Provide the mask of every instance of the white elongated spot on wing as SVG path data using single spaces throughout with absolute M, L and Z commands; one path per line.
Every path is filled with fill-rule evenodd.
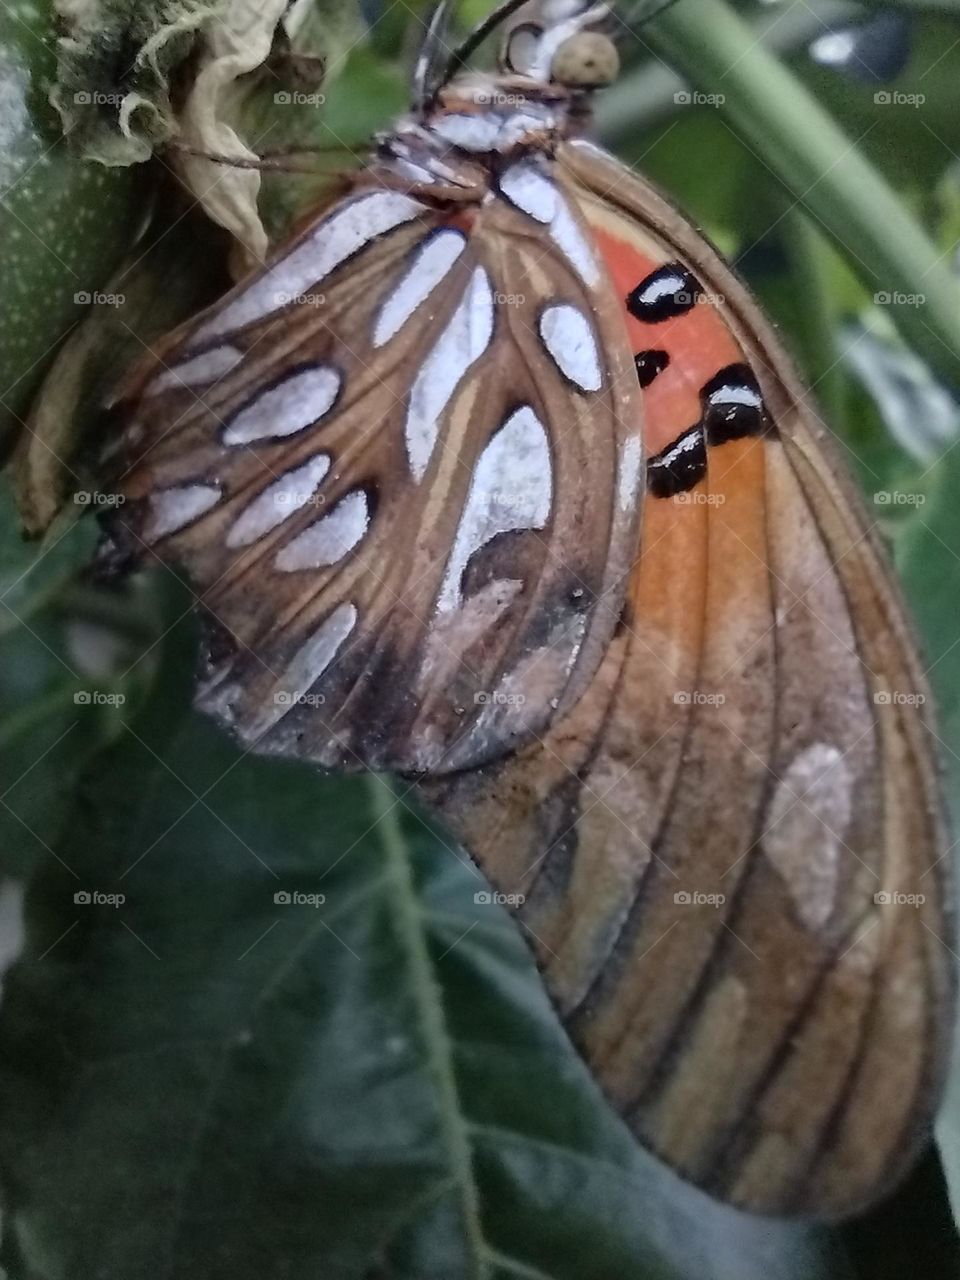
M 515 411 L 486 446 L 476 466 L 437 602 L 438 613 L 446 613 L 461 606 L 461 583 L 464 571 L 473 554 L 498 534 L 515 530 L 543 528 L 549 517 L 552 499 L 552 471 L 547 433 L 531 407 L 524 406 Z
M 515 112 L 503 121 L 497 141 L 497 147 L 500 152 L 506 154 L 526 140 L 532 140 L 555 129 L 559 119 L 551 112 L 543 110 L 538 113 Z
M 510 202 L 542 224 L 549 225 L 555 216 L 559 196 L 556 186 L 531 163 L 524 161 L 513 164 L 503 172 L 499 183 L 500 189 Z
M 324 620 L 313 634 L 301 647 L 276 681 L 272 702 L 265 705 L 260 715 L 248 732 L 248 738 L 255 739 L 260 737 L 292 709 L 300 703 L 304 696 L 329 667 L 356 624 L 358 610 L 351 602 L 340 605 Z
M 541 314 L 539 324 L 540 336 L 548 352 L 563 374 L 580 389 L 586 391 L 598 391 L 603 383 L 599 353 L 590 323 L 580 310 L 569 304 L 563 303 L 548 305 Z
M 534 162 L 524 160 L 511 165 L 500 178 L 500 189 L 509 201 L 540 223 L 549 225 L 551 237 L 586 284 L 591 287 L 599 284 L 600 272 L 595 254 L 557 186 L 541 172 Z
M 226 344 L 208 350 L 163 370 L 147 384 L 143 395 L 151 396 L 170 389 L 190 388 L 211 383 L 220 379 L 233 369 L 242 360 L 242 353 L 235 347 Z
M 576 137 L 568 140 L 569 145 L 573 146 L 576 150 L 588 153 L 608 163 L 619 164 L 613 155 L 606 149 L 590 139 L 583 137 Z
M 333 406 L 341 386 L 341 374 L 329 364 L 303 367 L 256 394 L 230 419 L 222 435 L 226 445 L 242 445 L 258 440 L 287 437 L 319 421 Z
M 471 366 L 488 348 L 493 334 L 494 302 L 488 275 L 483 268 L 477 268 L 461 301 L 436 345 L 422 365 L 411 390 L 405 429 L 406 449 L 411 472 L 416 480 L 421 479 L 429 463 L 438 435 L 440 420 L 458 385 Z
M 495 149 L 503 124 L 503 118 L 496 114 L 461 113 L 442 116 L 431 125 L 431 131 L 456 147 L 472 152 L 483 152 Z
M 154 492 L 149 498 L 149 513 L 144 525 L 143 536 L 148 543 L 178 531 L 208 511 L 221 499 L 221 489 L 215 486 L 195 484 L 169 488 Z
M 466 246 L 466 238 L 461 232 L 453 229 L 443 229 L 430 237 L 417 251 L 407 272 L 382 306 L 374 328 L 373 345 L 378 349 L 393 337 L 446 275 Z
M 231 527 L 226 538 L 226 546 L 233 548 L 247 546 L 280 524 L 309 502 L 330 466 L 330 456 L 322 453 L 310 458 L 306 463 L 283 474 L 250 502 Z
M 682 433 L 672 445 L 659 455 L 657 460 L 659 465 L 666 468 L 672 467 L 683 459 L 684 455 L 694 453 L 704 448 L 704 438 L 702 428 L 695 427 Z
M 851 814 L 853 781 L 841 751 L 833 745 L 816 743 L 801 751 L 788 766 L 772 797 L 766 831 L 762 838 L 762 847 L 767 857 L 783 877 L 799 917 L 811 929 L 823 928 L 830 916 L 836 900 L 840 855 Z
M 719 404 L 725 406 L 733 404 L 738 404 L 753 408 L 764 409 L 763 398 L 756 388 L 740 383 L 726 385 L 711 393 L 708 397 L 708 403 L 712 405 Z
M 379 191 L 360 196 L 339 207 L 316 226 L 300 244 L 274 263 L 221 310 L 202 325 L 192 337 L 194 342 L 250 324 L 283 307 L 295 298 L 310 292 L 343 262 L 377 237 L 424 212 L 424 206 L 403 193 Z
M 619 447 L 618 456 L 618 474 L 617 485 L 618 505 L 621 512 L 627 512 L 631 510 L 637 499 L 642 471 L 642 462 L 641 443 L 639 437 L 628 437 Z
M 360 489 L 349 492 L 329 513 L 310 525 L 277 553 L 275 564 L 278 569 L 285 572 L 327 567 L 337 563 L 361 541 L 369 524 L 367 495 Z
M 600 272 L 594 252 L 565 201 L 560 200 L 551 227 L 551 236 L 577 271 L 583 281 L 589 286 L 594 287 L 600 282 Z
M 404 177 L 413 182 L 424 185 L 433 184 L 435 180 L 434 175 L 427 169 L 422 166 L 410 161 L 401 155 L 394 155 L 390 160 L 391 169 L 400 176 Z

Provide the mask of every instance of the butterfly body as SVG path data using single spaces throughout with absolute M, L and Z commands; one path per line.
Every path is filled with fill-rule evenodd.
M 114 523 L 126 544 L 186 566 L 221 640 L 198 699 L 248 746 L 340 769 L 379 768 L 410 774 L 498 888 L 522 901 L 517 913 L 573 1042 L 637 1135 L 685 1174 L 724 1198 L 767 1212 L 844 1213 L 874 1197 L 922 1140 L 944 1068 L 952 1002 L 949 889 L 924 677 L 877 538 L 788 359 L 742 286 L 707 242 L 657 193 L 584 137 L 584 96 L 551 78 L 551 62 L 598 13 L 570 0 L 545 0 L 541 25 L 519 24 L 523 56 L 497 76 L 462 75 L 378 141 L 373 161 L 261 271 L 176 335 L 128 383 L 126 503 Z

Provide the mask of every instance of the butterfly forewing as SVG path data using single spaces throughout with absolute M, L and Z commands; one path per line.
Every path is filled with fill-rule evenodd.
M 568 254 L 510 201 L 463 201 L 437 212 L 414 193 L 378 188 L 369 176 L 267 267 L 188 328 L 134 382 L 136 404 L 126 435 L 130 465 L 120 485 L 130 499 L 119 518 L 128 540 L 186 568 L 221 641 L 199 700 L 259 750 L 304 756 L 330 767 L 445 771 L 474 765 L 528 740 L 579 697 L 596 670 L 616 623 L 635 540 L 641 467 L 637 391 L 618 313 L 592 299 L 601 278 L 597 265 Z
M 946 1059 L 953 991 L 944 835 L 926 711 L 926 685 L 875 538 L 775 340 L 730 270 L 674 210 L 613 160 L 583 143 L 562 151 L 622 306 L 644 398 L 649 487 L 638 562 L 628 587 L 624 623 L 586 696 L 544 738 L 509 761 L 425 790 L 499 888 L 522 897 L 521 919 L 573 1041 L 638 1136 L 686 1175 L 720 1196 L 762 1211 L 842 1214 L 869 1200 L 907 1164 L 928 1126 Z

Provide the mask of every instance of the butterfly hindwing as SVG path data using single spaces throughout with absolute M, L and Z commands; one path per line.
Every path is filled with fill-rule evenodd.
M 586 237 L 571 220 L 566 243 L 576 242 L 580 258 L 545 236 L 539 223 L 507 200 L 451 204 L 438 211 L 411 192 L 383 189 L 371 173 L 311 225 L 269 265 L 177 336 L 130 386 L 136 401 L 126 433 L 128 466 L 119 486 L 129 499 L 117 521 L 129 542 L 185 567 L 220 641 L 199 701 L 259 750 L 301 755 L 329 767 L 446 771 L 468 767 L 530 739 L 579 696 L 596 670 L 618 617 L 635 536 L 641 467 L 632 365 L 626 364 L 619 315 L 591 302 L 595 267 L 581 256 Z
M 686 1176 L 742 1206 L 770 1212 L 843 1213 L 865 1203 L 907 1164 L 926 1129 L 946 1058 L 953 990 L 943 834 L 923 676 L 878 542 L 778 344 L 733 274 L 673 208 L 604 153 L 576 142 L 561 152 L 623 305 L 644 403 L 649 486 L 638 559 L 627 592 L 624 622 L 587 694 L 543 739 L 507 761 L 424 790 L 500 890 L 524 898 L 518 914 L 572 1040 L 638 1137 Z

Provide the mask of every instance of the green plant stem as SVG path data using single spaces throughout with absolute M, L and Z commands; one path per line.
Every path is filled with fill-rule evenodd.
M 951 276 L 947 256 L 940 253 L 882 176 L 798 80 L 778 59 L 759 43 L 751 28 L 721 0 L 683 0 L 651 23 L 648 34 L 669 61 L 704 92 L 723 95 L 722 106 L 737 135 L 783 183 L 811 217 L 833 237 L 871 292 L 926 298 L 922 306 L 894 302 L 892 308 L 904 337 L 948 383 L 960 384 L 960 284 Z
M 400 822 L 399 802 L 390 778 L 384 775 L 372 775 L 368 778 L 371 804 L 390 874 L 394 877 L 396 906 L 401 935 L 407 954 L 425 1044 L 428 1050 L 437 1094 L 439 1113 L 453 1179 L 459 1196 L 465 1238 L 471 1265 L 470 1280 L 486 1280 L 485 1243 L 478 1192 L 474 1177 L 471 1150 L 464 1121 L 452 1059 L 452 1048 L 442 1003 L 442 995 L 433 971 L 407 845 Z
M 627 72 L 610 88 L 604 91 L 598 102 L 596 116 L 599 129 L 608 142 L 613 143 L 635 134 L 638 127 L 652 127 L 689 109 L 678 104 L 675 95 L 685 87 L 685 80 L 669 66 L 656 59 L 647 59 L 640 68 Z M 751 22 L 752 39 L 761 39 L 767 48 L 779 54 L 790 54 L 808 45 L 813 39 L 836 26 L 863 16 L 860 5 L 842 0 L 806 0 L 784 11 L 779 6 L 762 12 Z M 636 32 L 642 42 L 646 39 L 645 27 Z

